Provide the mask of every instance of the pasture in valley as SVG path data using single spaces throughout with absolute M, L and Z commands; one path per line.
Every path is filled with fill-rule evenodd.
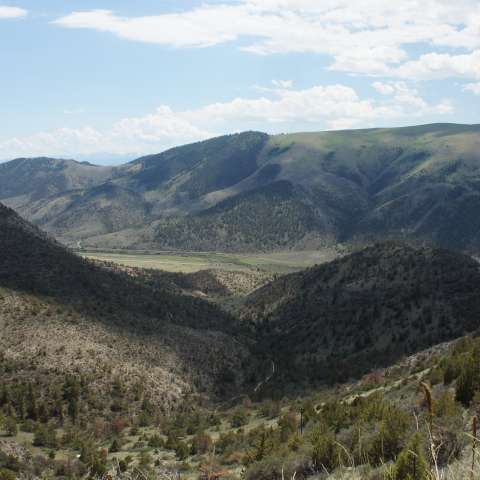
M 88 259 L 112 262 L 126 266 L 133 267 L 157 269 L 172 272 L 190 273 L 208 269 L 216 269 L 228 271 L 243 271 L 257 269 L 268 272 L 281 274 L 297 271 L 318 264 L 333 260 L 339 253 L 337 249 L 331 248 L 313 251 L 282 252 L 259 254 L 236 254 L 204 252 L 155 252 L 118 250 L 120 251 L 100 251 L 84 250 L 77 252 Z

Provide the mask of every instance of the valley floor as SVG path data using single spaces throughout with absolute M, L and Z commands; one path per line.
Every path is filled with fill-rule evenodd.
M 225 253 L 168 251 L 164 252 L 154 251 L 135 251 L 129 250 L 109 251 L 80 250 L 76 252 L 89 259 L 112 262 L 129 267 L 160 269 L 171 272 L 191 273 L 207 269 L 216 269 L 230 271 L 241 271 L 258 269 L 272 273 L 282 274 L 301 270 L 317 264 L 325 263 L 336 258 L 341 250 L 337 248 L 326 248 L 321 250 L 299 251 L 292 251 L 272 253 L 233 254 Z

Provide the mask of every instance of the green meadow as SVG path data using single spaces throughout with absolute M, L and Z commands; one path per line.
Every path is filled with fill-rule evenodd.
M 131 267 L 157 269 L 172 272 L 190 273 L 207 269 L 218 269 L 230 271 L 237 271 L 257 269 L 274 273 L 287 273 L 300 270 L 316 264 L 324 263 L 331 260 L 337 256 L 337 252 L 333 249 L 324 249 L 326 250 L 269 253 L 265 254 L 235 254 L 203 252 L 149 252 L 127 251 L 82 251 L 78 253 L 89 259 L 111 262 Z

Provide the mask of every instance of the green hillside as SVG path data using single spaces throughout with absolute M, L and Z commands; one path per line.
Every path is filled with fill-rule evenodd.
M 424 241 L 443 247 L 475 253 L 480 249 L 480 218 L 476 213 L 480 204 L 480 126 L 436 124 L 415 127 L 290 134 L 273 136 L 252 132 L 231 135 L 173 149 L 163 153 L 142 158 L 114 169 L 99 169 L 93 178 L 95 167 L 73 163 L 67 168 L 44 160 L 16 161 L 1 165 L 0 198 L 67 244 L 98 248 L 109 247 L 244 252 L 315 248 L 340 242 L 355 244 L 388 239 Z M 29 187 L 21 180 L 27 167 L 36 181 Z M 82 181 L 73 182 L 72 165 L 84 171 Z

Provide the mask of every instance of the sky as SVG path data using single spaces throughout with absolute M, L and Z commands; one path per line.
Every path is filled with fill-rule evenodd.
M 469 0 L 191 0 L 0 0 L 0 162 L 18 157 L 51 156 L 105 163 L 119 162 L 179 145 L 237 131 L 258 130 L 271 133 L 399 126 L 439 122 L 480 123 L 480 0 Z

